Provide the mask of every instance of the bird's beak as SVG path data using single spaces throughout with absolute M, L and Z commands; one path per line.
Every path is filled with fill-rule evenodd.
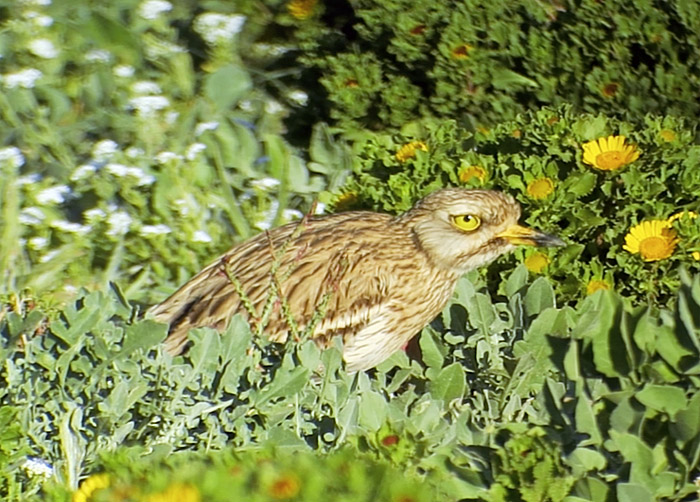
M 516 245 L 525 245 L 551 247 L 567 245 L 560 238 L 526 227 L 517 224 L 509 227 L 503 232 L 502 232 L 496 237 L 503 238 Z

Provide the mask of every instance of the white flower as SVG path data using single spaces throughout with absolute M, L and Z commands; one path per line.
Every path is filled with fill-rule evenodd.
M 179 117 L 179 112 L 175 111 L 169 111 L 165 116 L 165 120 L 167 124 L 171 124 L 170 125 L 175 123 Z
M 58 56 L 59 50 L 56 48 L 51 40 L 43 38 L 39 39 L 34 39 L 28 43 L 28 48 L 31 53 L 39 57 L 46 59 L 52 59 Z
M 31 174 L 25 175 L 17 178 L 15 182 L 16 186 L 22 186 L 32 184 L 38 182 L 43 178 L 37 173 L 33 173 Z
M 157 83 L 149 81 L 139 81 L 132 84 L 130 88 L 132 93 L 140 95 L 158 94 L 162 93 L 161 87 Z
M 55 186 L 44 189 L 36 194 L 36 199 L 38 203 L 43 205 L 56 204 L 62 204 L 65 200 L 65 196 L 69 194 L 71 191 L 69 187 L 65 185 L 61 185 L 59 186 Z
M 134 159 L 142 157 L 145 153 L 145 151 L 141 148 L 132 146 L 132 147 L 127 148 L 125 152 L 126 156 L 130 158 L 130 159 Z
M 85 60 L 89 62 L 98 62 L 107 63 L 111 61 L 112 56 L 110 52 L 106 50 L 102 49 L 93 49 L 95 50 L 88 51 L 85 55 Z
M 265 111 L 270 114 L 276 114 L 281 112 L 285 110 L 284 106 L 279 103 L 278 101 L 270 99 L 265 104 Z
M 319 215 L 324 214 L 326 209 L 326 204 L 325 204 L 321 202 L 317 202 L 315 212 L 314 214 Z
M 196 125 L 195 130 L 195 136 L 199 136 L 205 132 L 211 130 L 215 130 L 219 126 L 219 122 L 212 121 L 210 122 L 201 122 Z
M 185 154 L 185 158 L 190 161 L 196 159 L 197 155 L 206 149 L 206 145 L 203 143 L 192 143 L 187 149 Z
M 51 464 L 47 461 L 43 459 L 37 457 L 33 457 L 27 456 L 25 460 L 21 465 L 24 470 L 31 476 L 50 477 L 54 475 L 54 469 Z
M 25 160 L 20 150 L 16 147 L 8 147 L 0 149 L 0 164 L 7 165 L 13 168 L 18 168 L 24 165 Z M 34 174 L 30 176 L 38 176 L 38 174 Z
M 40 223 L 45 219 L 45 215 L 41 209 L 37 207 L 28 207 L 23 209 L 22 209 L 18 217 L 20 223 L 27 225 L 35 225 Z
M 78 181 L 88 177 L 92 174 L 97 171 L 97 166 L 93 164 L 84 164 L 77 167 L 73 172 L 70 177 L 70 181 Z
M 186 52 L 184 48 L 175 44 L 156 38 L 146 38 L 145 52 L 148 58 L 154 59 L 164 57 L 171 57 L 176 54 Z
M 171 161 L 177 160 L 181 160 L 182 156 L 173 152 L 168 151 L 164 151 L 158 153 L 155 158 L 158 163 L 162 165 L 166 164 Z
M 269 230 L 271 227 L 271 222 L 267 221 L 260 221 L 254 224 L 254 226 L 258 229 L 263 231 L 265 230 Z
M 171 3 L 163 0 L 146 0 L 139 6 L 138 13 L 143 19 L 150 20 L 156 19 L 163 13 L 171 11 L 173 7 Z
M 215 45 L 221 41 L 225 41 L 230 39 L 236 34 L 240 32 L 246 20 L 246 16 L 240 15 L 226 15 L 218 13 L 205 13 L 198 16 L 194 22 L 194 29 L 208 44 Z
M 63 220 L 56 220 L 50 223 L 51 227 L 65 232 L 78 234 L 83 235 L 87 234 L 92 228 L 90 225 L 84 225 L 77 223 L 67 221 Z
M 207 243 L 212 242 L 212 238 L 207 232 L 202 230 L 197 230 L 199 231 L 195 231 L 192 238 L 192 242 Z
M 128 65 L 118 65 L 113 68 L 113 74 L 118 77 L 123 78 L 128 78 L 132 77 L 135 73 L 135 67 Z
M 240 101 L 238 106 L 242 111 L 249 112 L 253 112 L 255 109 L 251 100 L 245 99 L 247 100 L 244 100 Z
M 110 227 L 107 232 L 107 235 L 112 236 L 119 236 L 127 233 L 130 227 L 132 220 L 129 214 L 123 211 L 118 211 L 109 215 L 107 222 Z
M 129 103 L 130 107 L 136 110 L 137 114 L 144 116 L 152 116 L 156 112 L 166 108 L 170 105 L 170 101 L 164 96 L 141 96 L 130 99 Z
M 183 198 L 184 199 L 176 199 L 174 202 L 177 207 L 178 212 L 181 216 L 185 216 L 190 213 L 190 208 L 187 200 Z
M 116 153 L 119 147 L 117 143 L 112 140 L 106 139 L 98 142 L 93 146 L 92 153 L 93 157 L 97 160 L 106 160 L 110 158 L 114 153 Z
M 265 190 L 272 189 L 278 186 L 281 182 L 277 179 L 268 177 L 256 180 L 251 180 L 250 182 L 251 186 L 258 189 Z
M 28 244 L 29 247 L 36 250 L 40 250 L 43 249 L 47 247 L 49 242 L 47 238 L 43 237 L 34 237 L 29 239 Z
M 42 263 L 45 263 L 51 260 L 59 254 L 59 250 L 52 250 L 47 253 L 38 260 Z
M 170 227 L 166 225 L 162 224 L 155 225 L 144 225 L 140 228 L 139 233 L 142 236 L 147 236 L 162 235 L 170 233 L 172 231 Z
M 137 179 L 137 184 L 141 186 L 153 184 L 156 180 L 155 176 L 145 173 L 141 168 L 128 166 L 117 163 L 110 163 L 105 166 L 105 171 L 117 177 L 123 177 L 130 176 Z
M 86 221 L 91 222 L 98 221 L 104 218 L 106 214 L 102 209 L 98 208 L 92 208 L 85 211 L 83 215 Z
M 308 102 L 308 95 L 305 91 L 297 90 L 288 94 L 288 98 L 292 101 L 302 106 L 306 106 Z
M 51 5 L 52 1 L 50 0 L 21 0 L 20 4 L 21 3 L 26 6 L 29 7 L 46 6 Z
M 26 69 L 13 73 L 3 75 L 2 80 L 7 88 L 11 89 L 19 87 L 27 89 L 30 89 L 34 87 L 37 80 L 43 76 L 42 72 L 36 69 L 30 68 L 31 69 Z
M 256 51 L 263 55 L 270 56 L 280 56 L 290 51 L 290 49 L 286 47 L 279 45 L 273 45 L 265 43 L 258 43 L 253 47 Z
M 33 23 L 35 27 L 41 28 L 45 28 L 51 26 L 54 22 L 53 18 L 39 13 L 35 11 L 28 11 L 24 13 L 25 18 L 29 19 Z
M 295 220 L 300 219 L 303 217 L 303 213 L 301 211 L 294 209 L 284 209 L 283 212 L 283 218 L 287 220 Z

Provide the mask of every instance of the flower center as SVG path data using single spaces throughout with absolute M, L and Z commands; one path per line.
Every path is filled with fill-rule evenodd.
M 597 155 L 596 160 L 596 164 L 600 169 L 605 170 L 615 170 L 625 164 L 625 160 L 622 152 L 618 151 L 608 151 Z
M 643 238 L 639 245 L 639 252 L 643 259 L 650 261 L 666 258 L 672 253 L 673 248 L 665 238 L 657 236 L 652 236 Z
M 533 198 L 540 199 L 544 198 L 551 194 L 554 190 L 553 182 L 548 178 L 544 178 L 535 181 L 530 184 L 528 188 L 528 191 Z

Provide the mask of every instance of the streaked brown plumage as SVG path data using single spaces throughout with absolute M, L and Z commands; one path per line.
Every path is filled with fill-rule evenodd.
M 517 225 L 521 208 L 511 197 L 500 192 L 483 190 L 444 189 L 427 196 L 406 213 L 397 217 L 373 212 L 350 212 L 310 218 L 271 230 L 234 247 L 199 273 L 167 299 L 150 310 L 153 319 L 170 324 L 170 333 L 165 343 L 168 352 L 176 355 L 184 349 L 189 328 L 208 326 L 222 331 L 236 312 L 251 318 L 237 291 L 242 290 L 259 318 L 268 299 L 273 282 L 279 286 L 280 293 L 274 303 L 265 331 L 272 340 L 284 341 L 290 332 L 282 298 L 299 329 L 304 331 L 325 299 L 325 316 L 317 322 L 310 336 L 325 346 L 333 336 L 343 336 L 344 358 L 349 372 L 374 367 L 403 346 L 439 313 L 452 295 L 457 279 L 467 271 L 486 264 L 519 244 L 560 245 L 560 239 Z

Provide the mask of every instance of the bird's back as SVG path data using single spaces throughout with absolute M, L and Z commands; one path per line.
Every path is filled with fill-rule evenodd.
M 274 340 L 284 340 L 291 330 L 304 331 L 313 318 L 317 320 L 312 336 L 324 344 L 332 335 L 341 335 L 347 340 L 375 320 L 376 325 L 398 285 L 413 273 L 420 258 L 413 235 L 389 215 L 367 212 L 349 212 L 292 223 L 261 234 L 250 240 L 234 247 L 195 276 L 168 299 L 150 310 L 153 319 L 170 324 L 170 334 L 166 342 L 166 349 L 175 355 L 183 350 L 188 329 L 205 326 L 223 330 L 234 313 L 241 313 L 254 323 L 263 322 L 265 332 Z M 290 316 L 296 325 L 293 330 L 290 326 Z

